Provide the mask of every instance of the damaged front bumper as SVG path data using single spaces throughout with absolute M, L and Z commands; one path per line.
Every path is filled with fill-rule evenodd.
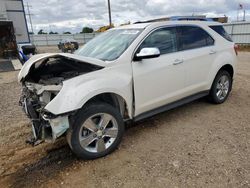
M 61 136 L 68 130 L 69 126 L 69 114 L 58 115 L 56 116 L 49 112 L 44 109 L 46 103 L 50 102 L 51 98 L 51 94 L 57 92 L 61 88 L 57 86 L 56 87 L 50 86 L 52 91 L 45 90 L 48 86 L 43 87 L 37 84 L 33 84 L 27 83 L 23 88 L 23 92 L 21 97 L 19 103 L 25 113 L 31 120 L 32 126 L 33 138 L 28 140 L 29 143 L 36 145 L 44 141 L 50 142 L 54 142 L 57 138 Z
M 66 116 L 59 116 L 55 118 L 51 119 L 46 119 L 44 116 L 43 118 L 48 121 L 50 126 L 51 126 L 52 132 L 52 138 L 53 142 L 55 140 L 62 135 L 68 130 L 69 126 L 69 118 L 66 114 Z
M 81 55 L 62 53 L 64 54 L 57 53 L 39 54 L 31 57 L 24 65 L 18 75 L 18 80 L 23 86 L 22 95 L 20 99 L 20 105 L 23 106 L 24 111 L 32 121 L 32 127 L 34 135 L 33 143 L 38 141 L 51 140 L 53 141 L 65 133 L 69 127 L 70 121 L 72 119 L 72 115 L 78 110 L 79 94 L 74 91 L 71 93 L 69 85 L 65 87 L 68 80 L 85 74 L 103 69 L 107 65 L 104 61 L 92 58 L 80 56 Z M 72 85 L 77 87 L 73 80 Z

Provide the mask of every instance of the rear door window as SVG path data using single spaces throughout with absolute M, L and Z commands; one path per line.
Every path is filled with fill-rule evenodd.
M 206 31 L 199 27 L 193 26 L 180 26 L 177 28 L 178 34 L 179 46 L 179 50 L 186 50 L 204 47 L 213 45 L 214 44 L 214 40 Z
M 232 42 L 233 42 L 232 38 L 230 36 L 225 30 L 223 26 L 219 25 L 217 26 L 210 26 L 211 30 L 212 29 L 219 34 L 224 38 L 229 41 Z

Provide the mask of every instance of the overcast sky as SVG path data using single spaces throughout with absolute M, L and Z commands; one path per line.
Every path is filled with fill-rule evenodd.
M 243 7 L 246 11 L 246 17 L 249 22 L 250 20 L 250 0 L 189 0 L 115 0 L 111 0 L 112 20 L 115 25 L 118 25 L 129 21 L 133 23 L 136 21 L 169 16 L 188 15 L 206 15 L 211 17 L 227 15 L 231 21 L 235 21 L 237 17 L 237 7 L 239 7 L 239 3 L 243 5 Z M 37 1 L 33 0 L 24 0 L 24 3 L 28 2 L 32 6 L 30 9 L 35 32 L 41 29 L 47 32 L 51 30 L 55 32 L 56 31 L 60 33 L 64 31 L 69 31 L 73 33 L 81 31 L 82 27 L 87 26 L 97 29 L 101 26 L 108 25 L 108 19 L 107 0 L 41 0 Z

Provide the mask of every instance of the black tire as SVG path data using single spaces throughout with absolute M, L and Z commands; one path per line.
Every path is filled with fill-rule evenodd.
M 124 122 L 118 110 L 106 103 L 91 103 L 93 104 L 89 104 L 78 112 L 76 115 L 75 120 L 73 124 L 69 129 L 67 133 L 67 140 L 69 145 L 74 153 L 80 158 L 88 160 L 94 159 L 98 158 L 103 157 L 111 153 L 117 148 L 120 143 L 121 142 L 124 131 Z M 78 134 L 82 134 L 83 124 L 91 117 L 96 115 L 96 114 L 104 113 L 112 116 L 116 121 L 116 125 L 118 129 L 118 132 L 116 137 L 110 146 L 103 151 L 101 152 L 91 152 L 82 147 L 80 143 L 80 135 Z M 90 133 L 93 134 L 93 132 Z M 85 127 L 84 128 L 86 131 Z M 96 142 L 98 141 L 93 141 Z
M 215 104 L 219 104 L 224 103 L 227 99 L 231 91 L 232 87 L 232 78 L 230 74 L 225 70 L 222 70 L 218 72 L 214 80 L 209 94 L 209 98 L 210 102 L 214 103 Z M 223 77 L 224 77 L 228 78 L 229 84 L 229 86 L 227 94 L 223 98 L 219 98 L 217 95 L 218 90 L 217 88 L 217 84 L 221 81 L 219 80 Z
M 74 46 L 74 49 L 77 50 L 78 50 L 79 46 L 80 45 L 76 42 L 73 42 Z

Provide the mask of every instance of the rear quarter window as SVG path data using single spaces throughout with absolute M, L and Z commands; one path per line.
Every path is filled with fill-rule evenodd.
M 219 25 L 220 26 L 209 26 L 209 27 L 219 34 L 225 39 L 231 42 L 233 42 L 232 38 L 231 37 L 225 30 L 223 26 Z

